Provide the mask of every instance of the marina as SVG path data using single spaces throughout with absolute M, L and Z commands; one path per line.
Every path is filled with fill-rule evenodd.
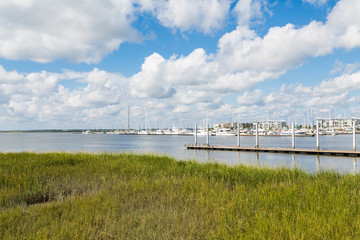
M 260 124 L 256 122 L 254 123 L 255 135 L 255 147 L 240 147 L 241 131 L 241 126 L 239 122 L 236 127 L 237 131 L 237 147 L 229 146 L 214 146 L 210 145 L 209 140 L 209 126 L 207 126 L 207 131 L 206 144 L 199 146 L 197 140 L 197 127 L 195 124 L 194 139 L 194 145 L 187 145 L 187 149 L 198 150 L 207 150 L 236 151 L 260 152 L 275 153 L 292 154 L 315 155 L 335 156 L 350 157 L 360 157 L 360 152 L 356 151 L 356 119 L 350 122 L 349 126 L 352 126 L 353 151 L 339 150 L 330 149 L 328 150 L 320 150 L 320 125 L 321 121 L 318 120 L 316 123 L 316 149 L 295 149 L 295 144 L 296 130 L 294 122 L 291 126 L 291 129 L 287 129 L 287 135 L 291 137 L 292 148 L 267 148 L 259 147 L 259 127 Z M 301 136 L 306 135 L 306 131 L 301 131 L 301 134 L 297 134 Z M 330 135 L 335 136 L 335 133 Z

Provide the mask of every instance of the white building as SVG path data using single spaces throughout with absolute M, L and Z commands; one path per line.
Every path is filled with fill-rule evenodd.
M 280 120 L 266 120 L 268 121 L 264 121 L 258 122 L 258 127 L 265 130 L 279 130 L 285 128 L 287 124 L 286 125 L 286 121 Z
M 338 129 L 336 130 L 343 129 L 350 129 L 353 127 L 353 123 L 354 121 L 357 126 L 360 125 L 360 118 L 336 118 L 338 119 L 332 118 L 328 118 L 326 119 L 317 119 L 317 120 L 319 123 L 319 128 L 324 129 Z
M 227 128 L 237 128 L 237 123 L 234 123 L 230 122 L 228 123 L 218 123 L 214 124 L 214 128 L 216 129 Z

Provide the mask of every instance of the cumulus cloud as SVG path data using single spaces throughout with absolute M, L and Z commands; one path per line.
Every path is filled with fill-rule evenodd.
M 355 0 L 344 0 L 338 2 L 329 15 L 326 23 L 312 21 L 307 25 L 297 28 L 292 24 L 288 24 L 282 27 L 272 27 L 265 36 L 261 37 L 247 26 L 238 26 L 234 31 L 227 33 L 219 40 L 218 49 L 217 61 L 228 67 L 229 71 L 242 71 L 246 70 L 257 71 L 284 71 L 301 65 L 307 58 L 323 56 L 331 53 L 335 49 L 341 48 L 350 49 L 360 46 L 360 15 L 358 14 L 360 10 L 360 2 Z
M 282 72 L 262 72 L 248 71 L 229 73 L 225 68 L 221 68 L 214 60 L 212 55 L 207 55 L 203 49 L 196 49 L 187 56 L 173 56 L 167 60 L 160 55 L 155 53 L 145 59 L 141 71 L 130 78 L 130 82 L 131 93 L 133 97 L 148 98 L 176 98 L 180 103 L 187 104 L 193 103 L 207 99 L 211 96 L 217 95 L 221 96 L 226 94 L 233 93 L 255 86 L 258 83 L 271 78 L 277 78 L 283 74 Z
M 167 81 L 164 78 L 165 59 L 157 53 L 155 53 L 150 56 L 146 58 L 144 63 L 142 66 L 142 71 L 132 77 L 131 87 L 131 92 L 133 96 L 138 97 L 146 98 L 150 97 L 157 98 L 168 98 L 172 96 L 177 91 L 171 87 L 171 83 Z
M 352 74 L 349 74 L 346 73 L 343 75 L 327 81 L 322 81 L 320 85 L 314 87 L 314 94 L 319 95 L 319 94 L 326 95 L 335 95 L 339 94 L 339 95 L 344 92 L 348 92 L 352 90 L 355 90 L 360 89 L 360 72 L 356 72 Z
M 356 0 L 343 0 L 339 1 L 328 16 L 328 20 L 325 26 L 326 26 L 330 34 L 334 36 L 336 40 L 334 46 L 334 47 L 339 48 L 345 48 L 348 50 L 360 46 L 360 17 L 359 13 L 360 9 L 360 2 Z
M 252 70 L 253 71 L 283 71 L 297 66 L 303 62 L 306 58 L 321 56 L 331 52 L 333 43 L 331 37 L 329 38 L 328 33 L 322 24 L 317 22 L 312 22 L 300 29 L 296 29 L 294 25 L 288 24 L 283 27 L 272 27 L 263 38 L 259 37 L 255 32 L 246 27 L 238 27 L 233 32 L 225 34 L 219 41 L 219 48 L 217 60 L 229 68 L 229 70 L 236 71 Z
M 75 1 L 66 0 L 54 2 L 41 0 L 30 0 L 26 1 L 0 1 L 0 58 L 15 60 L 27 59 L 37 62 L 49 62 L 60 59 L 65 59 L 72 62 L 98 63 L 105 56 L 117 50 L 123 42 L 139 41 L 143 39 L 140 32 L 132 25 L 139 15 L 149 12 L 153 14 L 163 26 L 182 32 L 196 30 L 200 32 L 210 33 L 214 30 L 220 29 L 223 25 L 231 4 L 231 0 L 203 0 L 199 1 L 185 0 L 123 0 L 87 1 L 83 0 Z
M 352 48 L 359 45 L 354 45 L 352 41 L 345 41 L 347 35 L 356 37 L 360 33 L 353 27 L 347 26 L 360 26 L 356 10 L 346 11 L 352 1 L 355 10 L 360 5 L 357 1 L 345 0 L 338 3 L 330 13 L 326 23 L 312 21 L 307 25 L 297 28 L 293 24 L 288 24 L 282 27 L 272 27 L 265 36 L 261 37 L 247 26 L 239 26 L 233 31 L 224 35 L 219 41 L 217 55 L 207 55 L 203 49 L 196 49 L 187 56 L 176 56 L 166 59 L 158 54 L 153 54 L 145 60 L 141 72 L 132 77 L 130 86 L 133 97 L 150 97 L 154 99 L 169 98 L 169 102 L 175 101 L 179 104 L 188 105 L 198 102 L 203 106 L 221 106 L 221 101 L 214 104 L 208 96 L 216 96 L 222 98 L 230 94 L 245 92 L 243 96 L 237 98 L 238 104 L 248 106 L 247 102 L 253 102 L 257 105 L 267 106 L 270 110 L 274 108 L 271 103 L 289 98 L 284 107 L 295 105 L 300 101 L 292 99 L 293 94 L 308 98 L 311 94 L 323 98 L 319 93 L 328 94 L 332 91 L 337 91 L 339 98 L 335 97 L 330 100 L 337 103 L 348 96 L 338 92 L 339 89 L 344 90 L 357 79 L 357 75 L 353 73 L 349 79 L 344 75 L 339 79 L 335 79 L 330 83 L 324 82 L 314 89 L 300 85 L 296 86 L 290 95 L 285 95 L 286 91 L 282 88 L 280 92 L 264 96 L 259 91 L 249 92 L 248 89 L 253 88 L 259 83 L 271 79 L 277 79 L 291 69 L 299 66 L 308 58 L 327 55 L 337 48 Z M 350 15 L 349 20 L 343 20 L 341 24 L 332 20 L 340 15 Z M 330 88 L 329 85 L 334 84 L 339 85 L 336 81 L 341 82 L 347 81 L 338 89 Z M 306 102 L 302 101 L 306 106 L 310 107 L 314 104 L 310 101 Z M 255 3 L 251 1 L 239 1 L 238 4 Z M 314 103 L 323 102 L 315 98 Z M 351 68 L 356 70 L 356 64 Z
M 142 10 L 151 12 L 159 21 L 163 25 L 170 28 L 182 31 L 187 31 L 196 30 L 202 32 L 209 33 L 222 27 L 230 7 L 231 1 L 229 0 L 199 0 L 195 1 L 191 0 L 137 0 L 136 2 L 140 5 Z
M 253 91 L 247 91 L 242 95 L 238 96 L 237 100 L 237 104 L 238 104 L 242 106 L 261 105 L 265 104 L 264 103 L 264 95 L 262 91 L 258 89 L 257 89 Z
M 303 118 L 308 114 L 310 109 L 320 117 L 325 113 L 327 114 L 329 109 L 336 111 L 343 110 L 348 111 L 350 110 L 354 112 L 357 107 L 350 107 L 358 104 L 360 99 L 352 96 L 353 93 L 357 94 L 360 89 L 360 72 L 356 72 L 352 74 L 344 74 L 333 79 L 325 80 L 315 86 L 291 85 L 284 85 L 277 91 L 272 92 L 268 94 L 264 94 L 261 90 L 256 90 L 251 92 L 247 91 L 237 98 L 237 107 L 234 106 L 233 112 L 237 112 L 238 114 L 245 113 L 251 109 L 251 113 L 246 117 L 256 119 L 277 118 L 277 114 L 287 118 Z
M 233 12 L 237 17 L 239 26 L 248 25 L 253 21 L 263 20 L 263 10 L 264 6 L 266 9 L 266 1 L 262 0 L 239 0 L 235 6 L 233 10 Z
M 15 118 L 22 119 L 22 122 L 46 122 L 50 124 L 55 122 L 65 124 L 65 122 L 81 122 L 96 118 L 107 116 L 105 115 L 113 116 L 119 113 L 119 107 L 127 96 L 127 83 L 126 78 L 118 74 L 109 73 L 95 68 L 92 71 L 83 73 L 65 72 L 61 74 L 43 71 L 38 73 L 21 74 L 15 71 L 8 72 L 0 65 L 0 104 L 4 113 L 13 119 Z M 61 81 L 70 80 L 74 77 L 85 86 L 72 90 L 61 85 Z
M 195 89 L 197 85 L 203 85 L 207 86 L 211 82 L 219 75 L 217 68 L 212 61 L 212 57 L 206 55 L 204 49 L 196 49 L 187 56 L 179 56 L 181 57 L 173 56 L 167 60 L 160 55 L 155 53 L 145 59 L 145 61 L 139 73 L 131 77 L 131 92 L 134 97 L 140 97 L 145 98 L 149 97 L 154 98 L 168 98 L 174 96 L 177 92 L 183 88 L 191 88 L 192 85 Z
M 101 117 L 103 121 L 113 122 L 114 117 L 120 118 L 129 104 L 133 105 L 133 114 L 138 117 L 147 109 L 147 114 L 173 120 L 176 114 L 216 117 L 233 113 L 249 119 L 260 119 L 280 112 L 284 116 L 298 112 L 302 114 L 307 109 L 312 108 L 319 112 L 329 108 L 347 107 L 352 104 L 358 103 L 359 99 L 350 95 L 354 91 L 359 91 L 360 82 L 359 63 L 346 64 L 337 62 L 333 73 L 343 71 L 340 76 L 322 82 L 316 86 L 290 85 L 283 85 L 280 90 L 268 93 L 256 89 L 257 84 L 270 79 L 277 79 L 291 69 L 300 66 L 306 59 L 326 55 L 339 48 L 351 49 L 360 46 L 360 19 L 359 15 L 360 1 L 344 0 L 338 2 L 329 14 L 326 22 L 313 21 L 303 27 L 296 27 L 291 24 L 279 27 L 272 27 L 263 37 L 249 27 L 248 22 L 259 16 L 253 1 L 248 5 L 251 11 L 256 11 L 243 18 L 236 29 L 222 36 L 218 43 L 218 50 L 216 54 L 207 54 L 203 48 L 196 49 L 187 55 L 173 56 L 167 59 L 157 53 L 153 53 L 145 59 L 140 72 L 128 78 L 96 68 L 89 72 L 77 72 L 65 71 L 61 73 L 40 72 L 24 74 L 13 71 L 9 72 L 0 66 L 0 110 L 13 118 L 26 119 L 30 118 L 42 122 L 61 121 L 94 122 Z M 104 39 L 121 39 L 117 46 L 122 42 L 130 39 L 129 35 L 123 36 L 120 31 L 111 32 L 116 28 L 112 25 L 100 31 L 100 36 L 96 36 L 95 26 L 97 22 L 92 22 L 86 31 L 95 31 L 89 35 L 72 33 L 76 27 L 86 23 L 88 15 L 79 13 L 83 21 L 77 22 L 78 18 L 74 19 L 74 26 L 62 29 L 64 17 L 58 18 L 59 28 L 50 29 L 53 23 L 41 23 L 47 13 L 43 13 L 31 19 L 36 23 L 29 22 L 29 27 L 17 28 L 21 31 L 15 34 L 7 24 L 0 24 L 0 36 L 6 36 L 0 39 L 0 54 L 21 59 L 27 53 L 38 61 L 50 61 L 56 58 L 67 58 L 77 61 L 95 61 L 97 58 L 90 54 L 93 46 L 96 50 L 103 49 L 97 42 L 105 43 Z M 128 33 L 134 7 L 154 14 L 163 25 L 181 31 L 196 30 L 207 32 L 219 27 L 224 19 L 222 15 L 212 15 L 210 10 L 196 9 L 197 13 L 171 12 L 173 8 L 188 1 L 170 1 L 138 0 L 139 6 L 129 4 L 129 9 L 123 8 L 124 13 L 114 18 L 115 26 L 119 18 L 125 19 L 124 31 Z M 2 7 L 16 6 L 25 13 L 24 18 L 28 18 L 29 8 L 42 6 L 39 1 L 15 1 L 11 3 L 0 3 L 0 22 L 22 25 L 26 21 L 22 19 L 11 19 Z M 3 45 L 16 43 L 15 39 L 22 39 L 22 30 L 37 25 L 45 40 L 49 34 L 60 41 L 55 47 L 31 38 L 37 31 L 29 31 L 29 45 L 24 45 L 24 51 L 14 45 Z M 75 89 L 65 88 L 62 81 L 75 81 L 82 83 Z M 228 8 L 229 1 L 214 1 L 210 2 L 222 11 L 222 7 Z M 69 34 L 69 38 L 64 39 L 57 35 L 59 29 Z M 116 3 L 109 0 L 108 5 L 115 8 L 107 15 L 116 14 Z M 205 22 L 208 16 L 210 24 L 200 24 L 197 29 L 193 24 L 197 21 Z M 237 100 L 236 104 L 231 104 L 225 99 L 229 96 Z M 66 0 L 60 6 L 67 6 L 70 13 L 72 9 Z M 69 39 L 75 44 L 67 48 L 66 44 Z M 78 44 L 89 46 L 82 52 Z M 105 5 L 100 7 L 100 13 L 105 9 Z M 108 49 L 117 49 L 110 44 Z M 91 3 L 89 9 L 93 9 L 95 5 Z M 99 58 L 108 51 L 102 51 Z M 209 15 L 199 13 L 209 11 Z M 101 18 L 88 21 L 101 21 Z M 44 48 L 50 51 L 37 51 Z M 188 23 L 186 17 L 193 20 Z M 251 2 L 239 1 L 243 4 Z M 234 11 L 240 11 L 237 6 Z M 42 3 L 46 9 L 47 5 Z
M 353 97 L 353 93 L 360 91 L 360 71 L 326 80 L 314 86 L 305 86 L 301 84 L 293 85 L 283 85 L 280 90 L 265 94 L 262 90 L 245 91 L 237 96 L 237 102 L 233 104 L 224 102 L 229 93 L 222 94 L 211 89 L 201 90 L 207 85 L 191 86 L 175 85 L 178 91 L 175 95 L 165 101 L 161 98 L 143 99 L 127 95 L 131 86 L 126 78 L 118 74 L 109 73 L 95 68 L 89 72 L 65 72 L 61 74 L 45 72 L 22 74 L 13 71 L 8 73 L 4 68 L 0 67 L 0 79 L 9 79 L 13 81 L 1 81 L 0 86 L 0 107 L 3 113 L 13 120 L 18 119 L 21 123 L 28 122 L 25 126 L 31 126 L 35 122 L 43 123 L 53 127 L 58 124 L 64 127 L 68 121 L 72 127 L 91 126 L 101 123 L 105 126 L 114 126 L 114 120 L 126 119 L 126 106 L 131 105 L 131 111 L 133 127 L 143 126 L 146 112 L 148 119 L 157 120 L 148 122 L 149 126 L 155 127 L 165 121 L 167 125 L 177 122 L 179 112 L 183 120 L 196 118 L 200 120 L 207 116 L 214 121 L 220 121 L 219 116 L 224 120 L 231 120 L 234 114 L 243 121 L 249 121 L 280 117 L 292 117 L 303 118 L 311 109 L 318 114 L 327 113 L 330 108 L 335 111 L 344 108 L 350 108 L 355 113 L 359 98 Z M 61 85 L 62 81 L 74 78 L 81 81 L 83 85 L 76 89 L 72 90 Z M 45 82 L 43 86 L 35 88 L 33 87 Z M 0 119 L 3 123 L 5 119 Z
M 28 59 L 38 62 L 48 62 L 58 59 L 66 59 L 73 62 L 85 62 L 90 63 L 99 61 L 106 55 L 117 49 L 122 42 L 127 41 L 133 41 L 139 38 L 139 33 L 130 26 L 134 18 L 134 11 L 132 2 L 128 0 L 123 0 L 115 1 L 111 0 L 101 1 L 70 1 L 66 0 L 54 2 L 50 1 L 33 0 L 35 1 L 0 1 L 0 57 L 13 60 Z

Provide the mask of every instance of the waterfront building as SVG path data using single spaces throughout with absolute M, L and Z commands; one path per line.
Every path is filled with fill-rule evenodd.
M 317 120 L 319 123 L 319 128 L 324 129 L 333 129 L 337 130 L 344 129 L 350 129 L 354 126 L 353 125 L 354 120 L 357 126 L 360 125 L 360 118 L 324 118 L 322 119 L 317 119 Z
M 227 123 L 218 123 L 214 124 L 214 129 L 222 129 L 226 128 L 228 129 L 232 129 L 237 127 L 237 123 L 229 122 Z
M 258 122 L 258 125 L 260 129 L 269 130 L 279 130 L 285 128 L 286 128 L 287 122 L 283 120 L 265 120 L 267 121 L 262 121 Z
M 214 124 L 214 129 L 237 129 L 237 125 L 238 123 L 236 122 L 232 123 L 234 122 L 230 122 L 226 123 L 218 123 Z M 253 126 L 253 124 L 251 123 L 240 123 L 240 127 L 241 129 L 248 128 L 252 128 Z

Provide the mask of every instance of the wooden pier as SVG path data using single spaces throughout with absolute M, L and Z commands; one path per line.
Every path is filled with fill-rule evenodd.
M 325 150 L 307 149 L 303 149 L 281 148 L 267 148 L 245 147 L 240 147 L 222 146 L 200 145 L 186 145 L 187 149 L 200 150 L 210 150 L 231 151 L 235 151 L 256 152 L 277 153 L 292 154 L 315 155 L 331 156 L 352 157 L 360 157 L 360 152 L 358 151 L 331 150 Z

